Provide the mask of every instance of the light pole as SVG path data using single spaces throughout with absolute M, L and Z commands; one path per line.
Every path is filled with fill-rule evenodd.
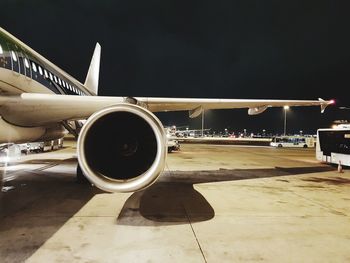
M 204 131 L 204 121 L 205 111 L 203 108 L 202 115 L 202 128 L 201 135 L 203 139 Z
M 287 114 L 288 109 L 289 111 L 289 106 L 284 106 L 284 135 L 286 135 L 286 126 L 287 120 L 286 118 Z

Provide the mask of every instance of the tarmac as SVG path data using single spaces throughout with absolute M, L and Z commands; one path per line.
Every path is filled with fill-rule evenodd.
M 255 146 L 183 144 L 180 151 L 169 154 L 165 171 L 154 185 L 144 191 L 125 194 L 118 193 L 114 194 L 104 193 L 88 185 L 83 185 L 75 183 L 76 155 L 75 143 L 66 142 L 64 148 L 55 152 L 29 155 L 0 167 L 4 183 L 0 198 L 0 262 L 239 262 L 350 262 L 350 169 L 338 174 L 336 167 L 319 163 L 315 158 L 315 149 L 292 149 Z

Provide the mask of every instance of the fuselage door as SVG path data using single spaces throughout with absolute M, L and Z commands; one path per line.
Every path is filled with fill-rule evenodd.
M 20 72 L 19 58 L 17 50 L 14 46 L 8 43 L 7 46 L 8 46 L 9 54 L 11 62 L 11 69 L 14 73 L 19 74 Z
M 24 70 L 26 77 L 29 77 L 27 78 L 32 79 L 32 71 L 30 61 L 27 55 L 23 52 L 22 51 L 23 56 L 24 66 Z
M 21 51 L 18 51 L 17 53 L 18 57 L 19 67 L 19 72 L 22 74 L 24 74 L 25 70 L 24 65 L 24 57 Z

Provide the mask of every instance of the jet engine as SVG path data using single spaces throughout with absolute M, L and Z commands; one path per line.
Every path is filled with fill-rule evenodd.
M 129 192 L 141 190 L 149 186 L 154 183 L 164 168 L 167 151 L 166 142 L 166 136 L 162 125 L 159 119 L 151 112 L 139 106 L 130 104 L 119 104 L 99 111 L 95 113 L 87 120 L 80 133 L 77 146 L 79 164 L 82 171 L 89 181 L 102 190 L 110 192 Z

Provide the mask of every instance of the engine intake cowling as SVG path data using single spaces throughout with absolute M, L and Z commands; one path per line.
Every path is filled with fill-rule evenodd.
M 151 185 L 158 177 L 164 168 L 167 150 L 166 147 L 166 136 L 162 125 L 158 118 L 151 112 L 139 106 L 128 104 L 121 104 L 101 110 L 95 113 L 87 120 L 80 133 L 77 146 L 79 163 L 84 174 L 93 184 L 104 191 L 113 192 L 129 192 L 141 190 Z

